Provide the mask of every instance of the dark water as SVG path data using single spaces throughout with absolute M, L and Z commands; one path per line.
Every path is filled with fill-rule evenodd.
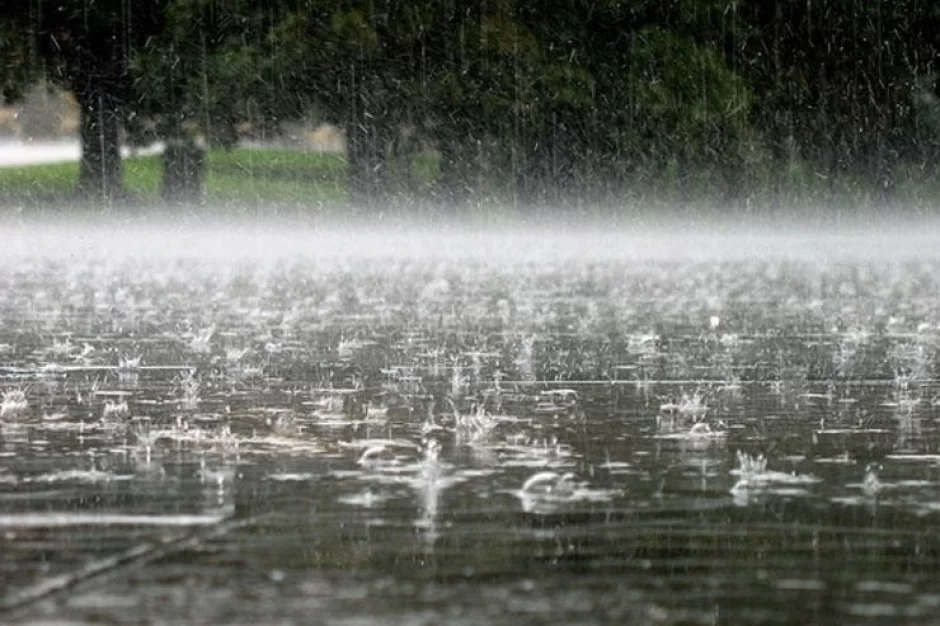
M 940 345 L 937 259 L 904 245 L 874 253 L 865 241 L 844 248 L 820 240 L 767 257 L 768 240 L 707 251 L 600 237 L 583 242 L 462 237 L 429 249 L 416 238 L 265 238 L 175 240 L 137 235 L 121 243 L 93 234 L 16 240 L 0 266 L 0 603 L 10 622 L 151 623 L 501 624 L 506 623 L 930 623 L 940 606 L 940 466 L 937 373 Z

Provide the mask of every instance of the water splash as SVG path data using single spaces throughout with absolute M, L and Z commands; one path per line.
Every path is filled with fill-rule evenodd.
M 106 400 L 103 406 L 102 419 L 107 420 L 126 417 L 130 415 L 129 407 L 125 399 L 122 398 L 118 400 Z
M 29 408 L 29 405 L 25 389 L 15 388 L 3 392 L 0 398 L 0 418 L 4 418 L 21 417 L 26 414 Z
M 809 475 L 768 470 L 768 462 L 763 453 L 753 455 L 738 449 L 736 453 L 737 467 L 729 472 L 739 478 L 730 491 L 737 505 L 746 505 L 750 495 L 764 493 L 789 494 L 793 495 L 805 493 L 806 486 L 819 482 L 819 479 Z
M 881 463 L 868 463 L 866 467 L 862 483 L 862 488 L 866 496 L 873 498 L 877 497 L 884 487 L 879 475 L 882 469 Z
M 487 412 L 483 404 L 473 406 L 469 412 L 460 412 L 451 401 L 452 408 L 454 415 L 456 437 L 458 442 L 471 445 L 483 441 L 491 434 L 498 424 L 497 420 Z
M 572 472 L 559 472 L 544 470 L 534 474 L 527 479 L 519 490 L 513 492 L 520 502 L 524 511 L 529 513 L 546 514 L 557 512 L 563 508 L 577 503 L 594 502 L 605 502 L 621 494 L 620 490 L 597 489 L 589 487 L 587 483 L 582 481 Z

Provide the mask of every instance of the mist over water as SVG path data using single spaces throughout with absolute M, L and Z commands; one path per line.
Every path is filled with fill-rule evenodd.
M 806 219 L 740 220 L 609 218 L 574 218 L 553 212 L 550 217 L 488 223 L 484 220 L 362 218 L 351 220 L 296 218 L 225 218 L 120 216 L 105 214 L 75 218 L 6 220 L 0 233 L 0 255 L 8 258 L 85 257 L 102 259 L 191 257 L 212 260 L 244 258 L 283 260 L 318 258 L 476 258 L 481 260 L 551 262 L 560 258 L 590 261 L 642 259 L 669 260 L 768 258 L 829 258 L 896 259 L 932 255 L 938 225 L 929 220 L 886 217 L 850 223 L 814 222 Z
M 82 623 L 163 620 L 215 624 L 322 619 L 323 623 L 636 623 L 897 622 L 929 619 L 937 607 L 940 367 L 940 263 L 929 227 L 881 223 L 829 229 L 796 225 L 533 223 L 511 225 L 279 221 L 127 220 L 108 223 L 13 221 L 0 231 L 0 600 L 14 623 L 67 618 Z

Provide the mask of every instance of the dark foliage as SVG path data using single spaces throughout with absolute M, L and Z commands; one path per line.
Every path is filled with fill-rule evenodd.
M 710 198 L 721 207 L 746 207 L 752 199 L 774 202 L 783 190 L 806 189 L 816 200 L 893 202 L 899 187 L 926 186 L 935 173 L 940 127 L 936 54 L 940 45 L 940 6 L 921 0 L 859 2 L 855 0 L 671 0 L 667 3 L 636 0 L 424 0 L 417 2 L 278 0 L 268 3 L 208 0 L 119 0 L 20 2 L 0 1 L 1 33 L 28 33 L 26 40 L 9 35 L 0 40 L 10 59 L 1 77 L 4 92 L 13 95 L 41 69 L 73 91 L 82 106 L 86 167 L 82 184 L 97 185 L 103 171 L 120 176 L 119 160 L 87 148 L 95 137 L 114 144 L 122 124 L 137 137 L 157 137 L 186 144 L 230 145 L 246 132 L 275 132 L 284 120 L 309 118 L 336 123 L 345 132 L 352 199 L 361 206 L 384 205 L 392 196 L 415 194 L 414 155 L 435 153 L 440 170 L 433 194 L 448 207 L 479 198 L 511 199 L 521 207 L 584 201 L 618 204 L 653 193 L 692 204 Z

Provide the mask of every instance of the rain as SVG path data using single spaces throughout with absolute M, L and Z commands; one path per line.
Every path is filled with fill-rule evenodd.
M 0 0 L 0 621 L 12 624 L 58 623 L 590 624 L 927 623 L 937 612 L 940 498 L 940 269 L 934 212 L 940 106 L 936 69 L 940 15 L 930 3 L 814 0 L 536 3 L 522 0 L 387 2 L 195 0 Z

